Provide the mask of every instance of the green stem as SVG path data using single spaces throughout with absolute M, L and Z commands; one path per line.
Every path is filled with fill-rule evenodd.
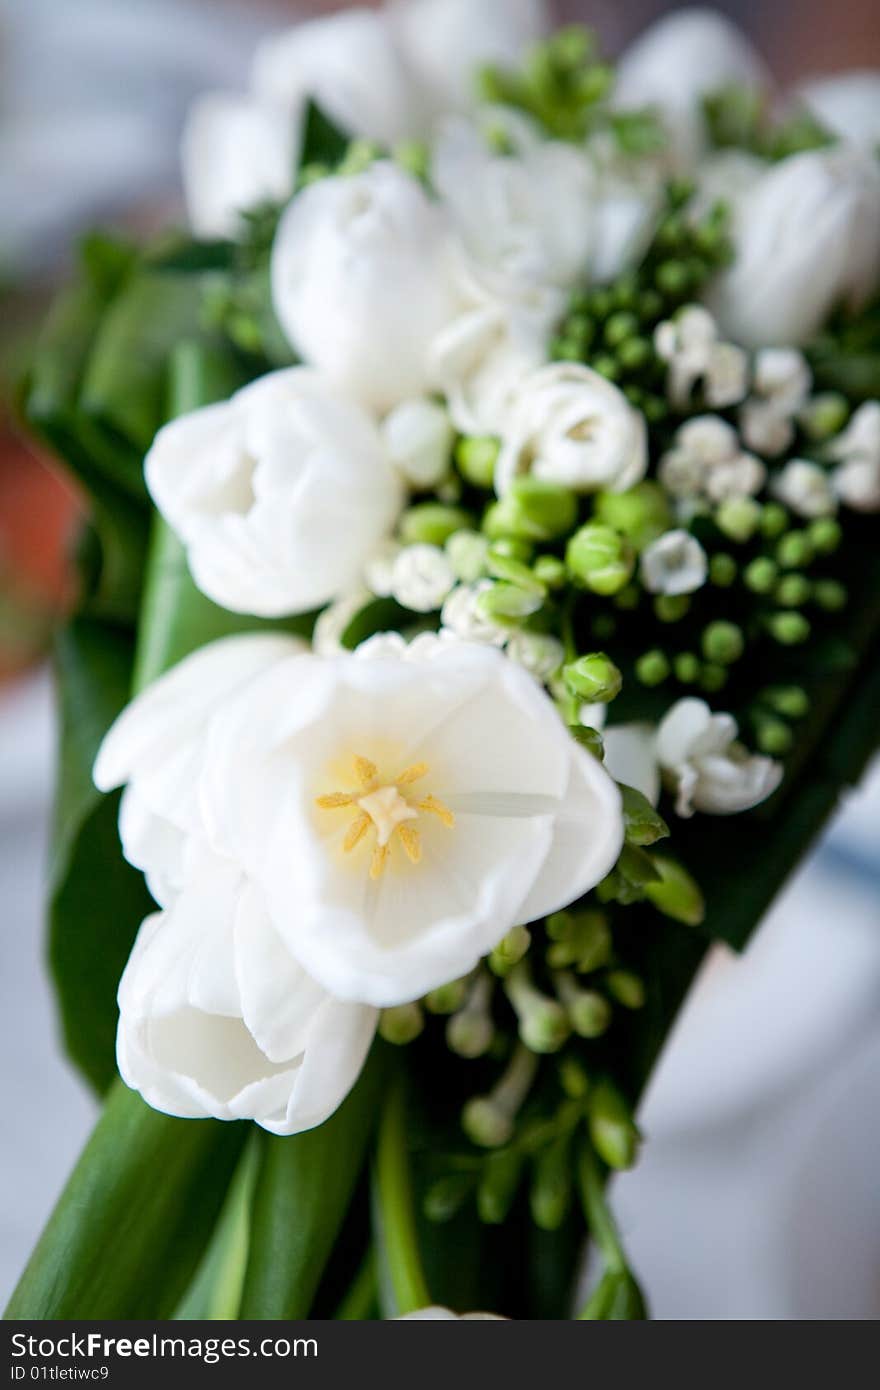
M 601 1252 L 606 1269 L 621 1271 L 627 1269 L 627 1262 L 616 1226 L 607 1203 L 605 1193 L 605 1178 L 589 1144 L 583 1144 L 579 1158 L 578 1167 L 578 1178 L 583 1209 L 592 1237 Z
M 374 1249 L 370 1247 L 353 1282 L 342 1301 L 335 1315 L 335 1320 L 370 1320 L 374 1315 L 378 1302 L 378 1277 Z
M 392 1086 L 381 1118 L 377 1150 L 374 1188 L 376 1216 L 378 1220 L 384 1258 L 397 1314 L 408 1313 L 430 1305 L 431 1301 L 423 1269 L 418 1239 L 407 1140 L 405 1098 L 402 1080 Z

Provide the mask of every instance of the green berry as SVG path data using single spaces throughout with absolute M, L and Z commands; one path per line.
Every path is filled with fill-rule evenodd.
M 842 537 L 842 528 L 836 519 L 829 517 L 823 517 L 812 522 L 808 528 L 808 536 L 816 552 L 820 554 L 830 554 L 835 552 L 839 547 Z
M 732 556 L 726 553 L 719 552 L 711 556 L 709 567 L 710 581 L 718 587 L 729 587 L 735 582 L 738 570 L 736 561 Z
M 782 645 L 788 646 L 801 644 L 807 640 L 811 630 L 809 621 L 799 612 L 780 612 L 770 616 L 767 621 L 768 630 L 773 638 Z
M 814 586 L 813 593 L 816 604 L 825 611 L 832 612 L 842 611 L 848 603 L 848 594 L 844 585 L 837 581 L 830 579 L 817 581 Z
M 809 565 L 814 557 L 814 547 L 809 535 L 806 531 L 795 530 L 787 533 L 779 539 L 776 549 L 776 557 L 781 567 L 785 569 L 800 569 Z
M 488 436 L 468 436 L 459 440 L 455 450 L 455 460 L 462 477 L 474 486 L 489 490 L 493 485 L 495 467 L 500 449 L 500 443 L 498 439 Z
M 654 613 L 660 621 L 666 623 L 675 623 L 682 620 L 690 610 L 690 598 L 686 595 L 659 595 L 654 601 Z
M 600 595 L 609 596 L 617 593 L 629 583 L 635 567 L 635 553 L 629 541 L 610 527 L 595 523 L 589 523 L 578 530 L 569 542 L 566 552 L 566 564 L 572 577 L 584 587 Z
M 717 620 L 707 626 L 702 635 L 701 644 L 704 655 L 709 662 L 724 665 L 733 664 L 741 658 L 745 649 L 745 640 L 741 628 L 734 624 L 723 620 Z
M 764 556 L 755 559 L 747 566 L 743 574 L 743 582 L 751 591 L 760 594 L 766 594 L 772 592 L 778 577 L 778 567 L 774 561 L 768 557 Z
M 671 670 L 670 663 L 664 652 L 659 649 L 653 649 L 639 656 L 635 663 L 635 674 L 638 681 L 649 688 L 662 684 L 668 677 Z
M 763 506 L 761 517 L 761 526 L 762 534 L 768 539 L 777 539 L 787 530 L 790 524 L 789 514 L 783 506 L 776 502 L 769 502 Z
M 676 678 L 680 683 L 688 685 L 696 683 L 700 679 L 701 669 L 701 662 L 695 653 L 689 652 L 684 652 L 674 656 L 673 667 Z

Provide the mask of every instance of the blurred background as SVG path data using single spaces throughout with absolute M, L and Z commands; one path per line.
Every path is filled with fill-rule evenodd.
M 58 469 L 15 432 L 9 411 L 15 380 L 47 301 L 68 270 L 74 238 L 92 225 L 109 222 L 142 233 L 180 214 L 176 143 L 190 98 L 204 88 L 241 85 L 256 38 L 305 14 L 343 6 L 250 0 L 0 0 L 0 823 L 0 1100 L 6 1117 L 0 1147 L 0 1302 L 2 1306 L 91 1125 L 94 1105 L 60 1053 L 43 961 L 42 908 L 54 755 L 51 685 L 45 662 L 53 628 L 72 598 L 67 556 L 77 520 L 78 497 Z M 719 950 L 710 958 L 651 1087 L 641 1118 L 648 1141 L 640 1167 L 616 1184 L 615 1201 L 635 1265 L 649 1290 L 655 1316 L 667 1319 L 869 1319 L 880 1316 L 880 1186 L 875 1175 L 880 1123 L 880 771 L 877 766 L 777 905 L 743 959 Z M 747 29 L 781 82 L 849 67 L 880 67 L 876 0 L 731 0 L 717 6 Z M 680 7 L 660 0 L 561 0 L 558 14 L 594 24 L 612 54 L 656 16 Z

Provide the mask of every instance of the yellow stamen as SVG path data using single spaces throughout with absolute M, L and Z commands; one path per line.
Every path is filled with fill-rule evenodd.
M 316 800 L 317 805 L 323 809 L 336 809 L 351 806 L 354 802 L 355 798 L 352 794 L 341 792 L 335 792 L 318 797 Z
M 424 777 L 428 773 L 429 769 L 427 764 L 423 762 L 412 765 L 404 770 L 394 781 L 397 786 L 409 785 Z
M 378 770 L 375 764 L 368 759 L 361 756 L 356 756 L 354 760 L 355 773 L 362 787 L 367 788 L 377 781 L 378 777 Z
M 352 823 L 345 837 L 343 844 L 343 850 L 347 853 L 351 852 L 361 840 L 367 831 L 371 823 L 371 818 L 366 812 L 362 812 Z
M 405 852 L 411 863 L 417 865 L 422 859 L 422 849 L 421 838 L 417 829 L 406 823 L 398 825 L 396 832 L 400 839 Z
M 383 874 L 389 852 L 389 845 L 376 845 L 374 849 L 369 872 L 370 879 L 374 881 L 378 880 Z
M 434 815 L 448 828 L 453 828 L 455 824 L 455 815 L 442 801 L 432 795 L 430 795 L 416 803 L 418 809 Z

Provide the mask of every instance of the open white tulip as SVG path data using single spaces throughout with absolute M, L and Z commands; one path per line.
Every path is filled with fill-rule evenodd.
M 657 21 L 621 55 L 613 99 L 620 108 L 659 107 L 671 138 L 673 153 L 681 164 L 690 165 L 700 157 L 708 138 L 702 108 L 702 97 L 729 85 L 764 86 L 767 80 L 763 63 L 743 33 L 725 17 L 714 11 L 697 7 L 680 10 Z
M 277 233 L 271 263 L 273 303 L 282 328 L 302 359 L 325 371 L 363 405 L 383 412 L 429 388 L 428 348 L 435 336 L 454 316 L 459 304 L 450 269 L 450 240 L 446 217 L 415 179 L 391 163 L 377 162 L 361 175 L 323 179 L 298 195 L 284 214 Z
M 273 928 L 256 889 L 245 881 L 239 870 L 200 847 L 185 886 L 168 909 L 145 920 L 120 984 L 117 1060 L 123 1080 L 155 1108 L 175 1116 L 254 1121 L 275 1134 L 290 1135 L 320 1124 L 333 1113 L 356 1081 L 374 1036 L 378 1015 L 374 1008 L 335 1000 L 304 973 Z
M 390 6 L 389 17 L 401 47 L 420 87 L 438 111 L 463 108 L 473 105 L 476 97 L 476 78 L 479 68 L 488 64 L 517 67 L 528 45 L 544 36 L 551 27 L 548 5 L 542 0 L 458 0 L 398 0 Z
M 873 153 L 880 144 L 880 70 L 854 70 L 812 80 L 799 86 L 795 95 L 827 130 L 841 139 L 859 145 Z
M 744 346 L 802 345 L 818 331 L 829 312 L 840 303 L 857 310 L 880 284 L 880 164 L 853 147 L 842 146 L 796 154 L 771 167 L 734 206 L 734 263 L 715 279 L 707 300 L 722 328 Z
M 495 473 L 496 491 L 502 496 L 523 472 L 584 492 L 599 490 L 625 491 L 643 478 L 647 468 L 647 439 L 645 421 L 616 386 L 587 367 L 576 364 L 555 364 L 539 369 L 519 383 L 512 396 Z
M 209 406 L 173 421 L 161 430 L 145 461 L 146 482 L 157 507 L 184 543 L 195 582 L 208 597 L 230 610 L 266 616 L 300 613 L 320 606 L 354 588 L 366 560 L 392 528 L 403 501 L 404 487 L 386 454 L 376 424 L 359 406 L 345 399 L 324 376 L 304 368 L 291 368 L 268 374 L 223 403 Z
M 270 669 L 212 720 L 200 799 L 212 844 L 262 890 L 273 925 L 304 969 L 336 997 L 389 1008 L 467 973 L 511 928 L 575 901 L 604 877 L 618 858 L 623 835 L 619 790 L 600 764 L 571 739 L 550 700 L 526 671 L 488 647 L 424 638 L 398 654 L 383 644 L 361 654 L 326 659 L 298 655 Z
M 235 237 L 241 230 L 241 214 L 267 201 L 286 201 L 293 189 L 300 138 L 300 125 L 285 112 L 248 96 L 216 92 L 197 99 L 188 113 L 181 144 L 182 179 L 190 224 L 199 238 Z
M 657 730 L 657 758 L 664 775 L 676 792 L 676 813 L 687 818 L 697 811 L 717 815 L 735 814 L 750 809 L 768 798 L 779 786 L 783 773 L 782 765 L 768 757 L 750 754 L 737 740 L 739 726 L 729 713 L 714 714 L 703 700 L 688 697 L 680 700 L 666 713 Z
M 362 136 L 389 145 L 419 133 L 424 126 L 423 105 L 386 16 L 363 7 L 355 7 L 339 13 L 307 21 L 262 41 L 257 50 L 252 69 L 252 88 L 259 98 L 301 119 L 307 99 L 314 99 L 324 113 L 349 135 Z

